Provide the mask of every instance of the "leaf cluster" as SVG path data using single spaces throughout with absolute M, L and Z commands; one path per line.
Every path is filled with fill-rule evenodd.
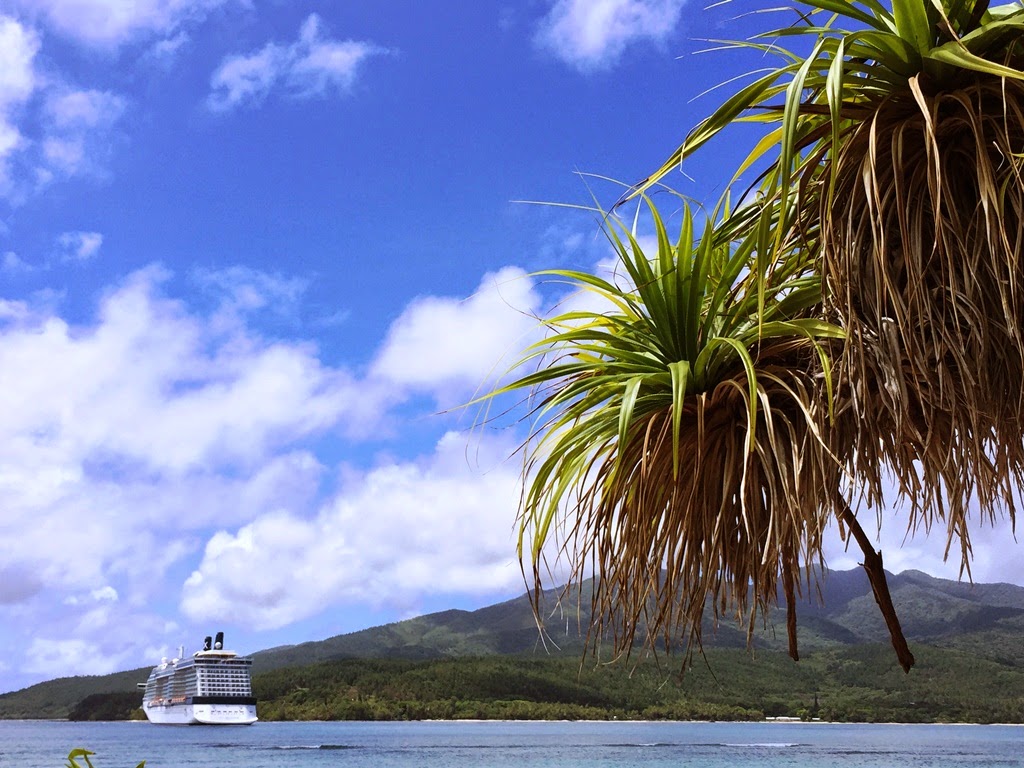
M 94 768 L 90 758 L 96 753 L 83 748 L 75 748 L 70 751 L 67 758 L 66 768 L 82 768 L 81 764 L 77 761 L 80 759 L 84 761 L 86 768 Z M 146 761 L 142 761 L 135 768 L 144 768 Z

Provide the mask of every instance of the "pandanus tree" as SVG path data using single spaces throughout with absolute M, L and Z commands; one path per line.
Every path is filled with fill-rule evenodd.
M 991 9 L 985 0 L 804 0 L 795 24 L 734 45 L 782 57 L 778 68 L 755 76 L 687 135 L 681 147 L 633 193 L 641 195 L 736 121 L 764 123 L 767 132 L 740 165 L 736 178 L 758 173 L 751 198 L 712 222 L 702 238 L 667 241 L 659 225 L 658 253 L 648 260 L 631 238 L 613 240 L 633 285 L 627 292 L 584 274 L 570 277 L 612 298 L 618 313 L 555 318 L 553 334 L 532 354 L 555 355 L 553 363 L 511 386 L 538 388 L 539 440 L 534 443 L 523 510 L 524 557 L 537 562 L 556 518 L 568 523 L 566 552 L 578 573 L 591 564 L 600 578 L 594 608 L 617 629 L 624 649 L 641 617 L 660 633 L 699 640 L 704 607 L 734 607 L 749 620 L 773 603 L 780 582 L 790 608 L 805 566 L 820 558 L 822 529 L 833 519 L 855 536 L 904 670 L 914 664 L 889 598 L 881 563 L 853 510 L 873 507 L 880 523 L 887 503 L 903 502 L 913 529 L 945 528 L 947 556 L 956 545 L 963 573 L 970 575 L 970 510 L 988 522 L 1014 514 L 1014 496 L 1024 481 L 1024 201 L 1024 9 L 1018 4 Z M 803 53 L 789 53 L 783 43 L 801 37 Z M 791 652 L 795 653 L 794 614 L 789 610 Z M 886 475 L 894 477 L 895 497 L 886 493 Z
M 619 281 L 579 272 L 550 272 L 589 292 L 591 309 L 574 309 L 547 320 L 550 334 L 528 351 L 524 364 L 535 362 L 533 370 L 500 391 L 531 390 L 536 421 L 526 474 L 531 479 L 524 495 L 522 555 L 540 578 L 547 544 L 558 531 L 577 580 L 596 570 L 593 611 L 597 631 L 608 630 L 617 651 L 628 653 L 636 640 L 700 647 L 704 612 L 737 611 L 751 632 L 781 591 L 789 608 L 791 653 L 796 656 L 794 600 L 813 578 L 800 564 L 821 561 L 823 531 L 834 511 L 835 496 L 819 490 L 839 487 L 841 471 L 821 426 L 830 422 L 831 377 L 830 346 L 843 332 L 814 316 L 820 304 L 820 281 L 799 253 L 769 261 L 762 257 L 775 247 L 776 211 L 763 207 L 744 239 L 724 242 L 712 218 L 697 237 L 689 208 L 683 204 L 678 236 L 671 239 L 656 207 L 649 207 L 657 240 L 648 254 L 633 233 L 613 216 L 605 219 L 605 230 L 618 259 Z
M 823 283 L 823 314 L 847 332 L 838 372 L 840 395 L 862 425 L 849 460 L 870 504 L 882 504 L 884 471 L 894 471 L 899 493 L 911 508 L 911 524 L 929 528 L 936 520 L 946 523 L 948 545 L 958 540 L 964 569 L 969 569 L 970 543 L 967 521 L 971 501 L 990 520 L 1003 508 L 1013 515 L 1013 490 L 1020 487 L 1024 462 L 1020 384 L 1024 375 L 1024 264 L 1018 256 L 1022 242 L 1024 119 L 1024 9 L 1020 4 L 992 9 L 982 0 L 893 0 L 891 11 L 877 2 L 809 0 L 800 24 L 765 34 L 774 41 L 739 44 L 783 54 L 786 63 L 742 89 L 696 129 L 649 182 L 659 179 L 736 119 L 762 121 L 773 129 L 742 164 L 746 168 L 768 162 L 780 204 L 795 196 L 798 214 L 790 224 L 803 234 L 804 247 L 815 253 Z M 788 54 L 776 44 L 779 38 L 809 35 L 815 42 L 806 56 Z

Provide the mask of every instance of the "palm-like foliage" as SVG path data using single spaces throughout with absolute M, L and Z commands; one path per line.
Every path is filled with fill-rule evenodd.
M 820 562 L 823 530 L 833 511 L 841 471 L 820 432 L 829 422 L 830 369 L 828 347 L 842 332 L 810 314 L 820 301 L 820 283 L 798 258 L 767 261 L 761 257 L 773 244 L 774 212 L 767 208 L 744 240 L 723 245 L 711 222 L 697 238 L 689 209 L 684 205 L 679 236 L 671 240 L 657 210 L 650 205 L 658 251 L 648 256 L 632 233 L 611 217 L 605 226 L 627 285 L 588 274 L 562 271 L 550 273 L 587 289 L 599 309 L 569 311 L 549 320 L 551 334 L 527 353 L 538 368 L 501 391 L 531 390 L 535 395 L 536 438 L 529 449 L 520 554 L 540 577 L 546 544 L 556 536 L 578 578 L 591 566 L 598 575 L 593 614 L 612 632 L 617 650 L 628 652 L 643 625 L 649 642 L 661 636 L 672 646 L 680 639 L 700 645 L 702 619 L 709 602 L 715 616 L 734 608 L 753 632 L 756 616 L 774 603 L 780 587 L 790 606 L 791 653 L 796 656 L 794 596 L 810 577 L 800 566 Z M 559 525 L 566 510 L 571 521 L 564 531 Z
M 783 65 L 741 89 L 689 135 L 681 147 L 645 184 L 658 180 L 734 120 L 762 121 L 772 128 L 739 169 L 767 166 L 777 204 L 787 211 L 796 197 L 796 214 L 779 229 L 780 237 L 794 229 L 817 260 L 823 283 L 823 316 L 845 329 L 847 341 L 837 363 L 837 410 L 854 412 L 857 432 L 843 456 L 871 503 L 881 504 L 884 471 L 892 469 L 915 526 L 945 521 L 949 545 L 959 539 L 963 567 L 969 569 L 968 514 L 972 499 L 989 520 L 1004 508 L 1013 517 L 1013 493 L 1024 478 L 1024 414 L 1020 383 L 1024 378 L 1024 263 L 1018 255 L 1024 242 L 1024 180 L 1020 174 L 1024 142 L 1024 9 L 1018 4 L 990 9 L 986 0 L 892 0 L 891 9 L 874 0 L 805 0 L 800 23 L 739 45 L 781 54 Z M 807 55 L 790 54 L 776 44 L 788 37 L 809 35 L 813 42 Z
M 578 577 L 590 566 L 600 577 L 594 613 L 616 629 L 617 648 L 628 649 L 644 619 L 650 635 L 701 642 L 701 621 L 709 601 L 716 619 L 731 606 L 750 623 L 775 600 L 780 583 L 789 605 L 791 652 L 795 655 L 794 593 L 801 588 L 801 566 L 820 560 L 822 530 L 833 513 L 855 537 L 904 670 L 914 664 L 888 595 L 881 558 L 858 523 L 850 503 L 882 504 L 883 474 L 892 470 L 914 527 L 945 523 L 948 547 L 959 540 L 962 566 L 969 571 L 968 515 L 972 500 L 990 521 L 1004 508 L 1013 517 L 1013 494 L 1024 482 L 1024 261 L 1017 255 L 1024 244 L 1024 8 L 1019 4 L 990 9 L 986 0 L 804 0 L 797 24 L 736 45 L 782 56 L 782 65 L 744 86 L 690 133 L 672 157 L 637 189 L 639 195 L 735 121 L 760 121 L 770 129 L 742 163 L 733 181 L 755 169 L 757 198 L 719 218 L 696 239 L 688 212 L 678 241 L 670 241 L 655 210 L 659 252 L 649 261 L 631 234 L 610 220 L 608 233 L 631 283 L 627 289 L 584 273 L 558 273 L 604 298 L 612 311 L 567 313 L 551 320 L 552 334 L 529 352 L 545 366 L 505 389 L 535 388 L 538 420 L 528 466 L 521 553 L 539 571 L 545 544 L 565 519 L 562 542 Z M 788 53 L 778 42 L 810 35 L 807 55 Z

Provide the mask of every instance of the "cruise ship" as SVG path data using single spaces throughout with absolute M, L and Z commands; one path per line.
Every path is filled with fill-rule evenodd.
M 165 658 L 152 671 L 146 683 L 137 684 L 144 689 L 143 709 L 149 721 L 158 724 L 175 724 L 248 725 L 257 721 L 256 704 L 251 685 L 251 659 L 239 657 L 235 652 L 224 650 L 224 632 L 218 632 L 215 639 L 206 636 L 203 649 L 194 653 L 191 658 L 184 658 L 184 647 L 179 649 L 178 657 L 170 660 Z

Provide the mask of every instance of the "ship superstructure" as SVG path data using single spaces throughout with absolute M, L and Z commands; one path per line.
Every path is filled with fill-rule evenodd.
M 177 659 L 164 659 L 152 671 L 146 683 L 139 683 L 139 687 L 144 689 L 143 710 L 151 722 L 161 724 L 251 724 L 257 721 L 256 704 L 251 685 L 251 659 L 223 649 L 223 632 L 217 632 L 215 641 L 210 637 L 205 638 L 203 649 L 194 653 L 191 658 L 184 658 L 184 648 L 180 649 Z

